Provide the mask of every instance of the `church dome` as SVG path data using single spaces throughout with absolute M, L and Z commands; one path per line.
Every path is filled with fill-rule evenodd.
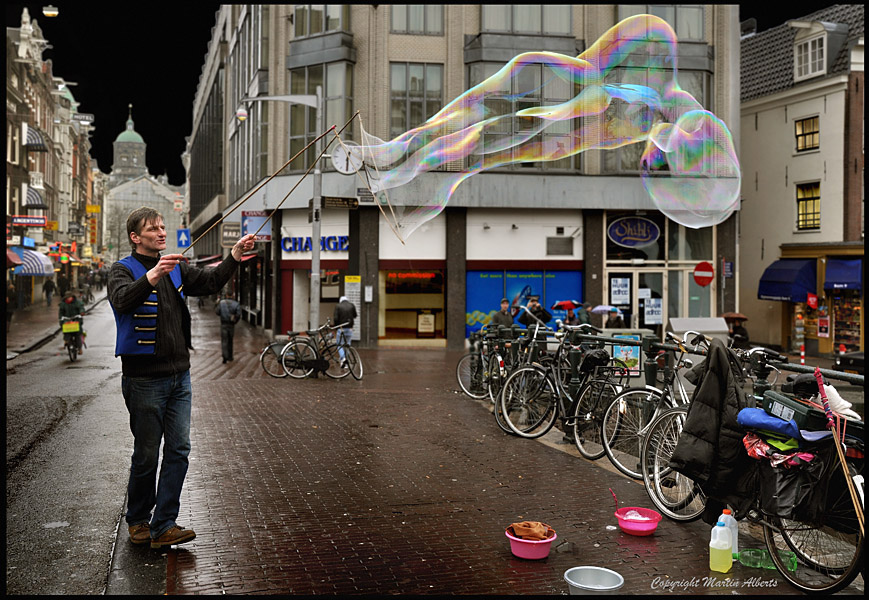
M 131 114 L 132 109 L 132 105 L 130 105 L 130 115 L 126 123 L 126 129 L 117 136 L 115 142 L 124 142 L 145 143 L 141 135 L 134 130 L 134 125 Z

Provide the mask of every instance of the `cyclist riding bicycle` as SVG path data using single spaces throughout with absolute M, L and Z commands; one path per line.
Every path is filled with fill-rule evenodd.
M 83 325 L 83 319 L 81 316 L 84 312 L 85 308 L 83 302 L 75 296 L 74 291 L 68 290 L 59 306 L 58 317 L 59 321 L 62 327 L 64 317 L 68 319 L 78 317 L 77 321 Z M 76 344 L 79 354 L 83 354 L 82 331 L 76 332 Z

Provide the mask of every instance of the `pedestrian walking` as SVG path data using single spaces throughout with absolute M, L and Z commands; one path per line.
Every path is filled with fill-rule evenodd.
M 577 314 L 578 324 L 590 324 L 591 321 L 590 316 L 590 311 L 592 307 L 591 303 L 585 302 L 578 310 Z
M 345 296 L 341 296 L 333 312 L 333 319 L 336 326 L 342 326 L 337 331 L 337 343 L 342 366 L 346 365 L 344 346 L 350 346 L 352 339 L 352 330 L 357 313 L 355 305 Z
M 221 345 L 223 360 L 223 364 L 233 360 L 233 346 L 234 330 L 235 324 L 241 319 L 241 311 L 240 304 L 233 298 L 229 292 L 226 292 L 223 297 L 216 305 L 214 311 L 220 317 L 221 329 Z
M 614 307 L 610 309 L 608 314 L 608 318 L 605 324 L 605 328 L 625 328 L 625 323 L 622 317 L 620 311 Z
M 494 328 L 501 326 L 509 327 L 513 325 L 513 317 L 510 311 L 510 302 L 506 297 L 501 299 L 500 306 L 500 310 L 494 314 L 491 320 L 490 325 Z
M 207 270 L 187 265 L 180 254 L 160 255 L 166 249 L 167 233 L 162 215 L 153 208 L 142 207 L 129 214 L 126 226 L 133 253 L 112 265 L 108 280 L 108 296 L 115 318 L 117 330 L 115 355 L 122 358 L 122 391 L 130 417 L 130 426 L 134 439 L 127 495 L 126 520 L 131 543 L 150 544 L 153 549 L 188 542 L 196 537 L 195 531 L 177 525 L 181 492 L 188 468 L 192 392 L 190 379 L 191 318 L 185 302 L 186 295 L 197 296 L 217 293 L 235 273 L 243 253 L 255 247 L 252 233 L 239 239 L 220 266 Z M 161 441 L 163 446 L 162 464 L 158 480 L 157 470 Z
M 46 297 L 47 306 L 51 306 L 51 299 L 53 294 L 56 290 L 56 286 L 52 278 L 47 278 L 43 285 L 43 292 Z

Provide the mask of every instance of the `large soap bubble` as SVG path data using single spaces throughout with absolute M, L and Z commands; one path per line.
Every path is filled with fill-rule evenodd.
M 441 212 L 460 183 L 478 172 L 518 162 L 555 161 L 590 149 L 609 150 L 632 144 L 645 144 L 639 164 L 643 184 L 657 208 L 671 219 L 693 229 L 714 225 L 727 219 L 739 203 L 740 172 L 729 128 L 677 84 L 676 35 L 664 20 L 651 15 L 635 15 L 616 24 L 577 58 L 550 52 L 529 52 L 516 56 L 493 75 L 449 103 L 425 123 L 387 142 L 362 130 L 361 145 L 343 147 L 361 168 L 373 192 L 377 195 L 397 236 L 403 240 L 421 225 Z M 513 111 L 514 101 L 533 96 L 542 87 L 516 90 L 524 67 L 543 65 L 543 86 L 556 83 L 573 87 L 573 98 L 559 104 L 529 106 Z M 395 207 L 389 202 L 388 189 L 410 185 L 410 198 L 419 175 L 458 161 L 464 166 L 460 172 L 439 172 L 443 185 L 423 206 Z M 624 81 L 612 80 L 624 73 Z M 541 135 L 546 130 L 560 135 Z

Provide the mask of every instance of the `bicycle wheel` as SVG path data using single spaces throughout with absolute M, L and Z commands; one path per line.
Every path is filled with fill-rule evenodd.
M 583 457 L 590 460 L 596 460 L 605 455 L 601 432 L 604 412 L 618 392 L 617 386 L 606 378 L 595 378 L 586 383 L 579 391 L 579 396 L 573 415 L 573 430 L 574 442 L 578 450 Z
M 348 367 L 342 366 L 342 362 L 337 344 L 331 342 L 322 351 L 321 357 L 328 361 L 328 367 L 325 374 L 332 379 L 342 379 L 351 373 Z
M 70 342 L 67 346 L 68 354 L 71 361 L 74 362 L 77 360 L 78 355 L 78 351 L 74 343 Z
M 503 361 L 500 355 L 496 353 L 490 357 L 487 370 L 488 380 L 488 394 L 490 401 L 494 404 L 498 401 L 505 377 L 506 367 L 502 371 L 502 366 Z
M 864 537 L 861 532 L 856 513 L 838 457 L 836 457 L 830 476 L 827 499 L 821 522 L 813 523 L 794 521 L 776 517 L 769 517 L 764 525 L 764 537 L 772 560 L 779 572 L 793 585 L 802 591 L 813 593 L 832 593 L 847 587 L 858 575 L 863 565 L 862 561 Z M 847 457 L 846 461 L 859 497 L 863 498 L 863 457 L 858 459 Z M 790 571 L 779 551 L 793 551 L 798 559 L 796 571 Z
M 286 344 L 282 342 L 274 342 L 264 348 L 260 356 L 260 362 L 263 369 L 266 373 L 272 377 L 279 378 L 283 378 L 287 376 L 287 372 L 285 371 L 281 362 L 281 352 Z
M 554 425 L 558 413 L 557 404 L 557 389 L 547 372 L 535 367 L 531 366 L 519 369 L 510 375 L 506 381 L 500 399 L 501 416 L 512 431 L 521 437 L 532 439 L 545 435 Z
M 706 505 L 706 496 L 694 481 L 669 467 L 669 462 L 683 429 L 688 410 L 685 405 L 663 411 L 650 425 L 642 443 L 641 452 L 641 469 L 645 488 L 652 502 L 662 514 L 675 521 L 688 522 L 698 519 L 702 514 Z
M 474 361 L 474 353 L 469 353 L 462 357 L 458 362 L 456 372 L 459 385 L 465 394 L 473 398 L 480 399 L 484 398 L 488 393 L 485 380 L 483 377 L 485 369 L 478 354 Z
M 634 479 L 642 479 L 640 456 L 641 446 L 646 429 L 662 400 L 663 392 L 657 388 L 630 388 L 617 395 L 604 412 L 601 431 L 603 444 L 606 454 L 612 463 L 620 472 Z
M 313 367 L 306 366 L 304 361 L 315 360 L 317 357 L 317 351 L 309 341 L 301 338 L 294 338 L 284 347 L 281 353 L 281 362 L 284 369 L 290 377 L 300 379 L 309 376 L 313 371 Z
M 356 349 L 352 347 L 347 346 L 344 348 L 345 354 L 345 358 L 351 375 L 357 380 L 361 380 L 363 375 L 363 367 L 361 359 Z

